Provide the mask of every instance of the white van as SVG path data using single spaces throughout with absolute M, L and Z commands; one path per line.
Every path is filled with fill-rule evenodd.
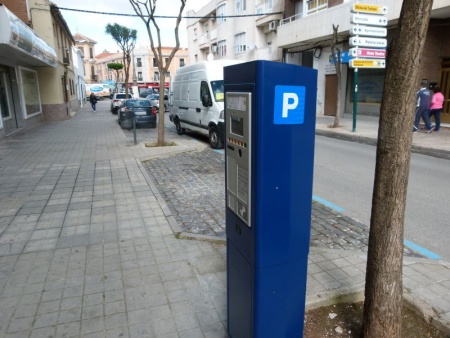
M 210 145 L 214 149 L 218 149 L 223 148 L 225 131 L 224 118 L 224 99 L 223 68 L 227 66 L 242 63 L 241 61 L 227 60 L 213 60 L 202 62 L 177 69 L 173 83 L 172 90 L 172 103 L 170 119 L 176 125 L 177 133 L 181 136 L 186 129 L 198 132 L 208 136 Z

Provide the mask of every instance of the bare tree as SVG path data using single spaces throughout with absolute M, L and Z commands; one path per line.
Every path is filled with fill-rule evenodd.
M 372 337 L 401 337 L 402 297 L 402 274 L 404 223 L 405 205 L 410 162 L 412 138 L 412 129 L 415 109 L 415 96 L 418 83 L 418 69 L 426 36 L 432 4 L 433 0 L 404 0 L 403 3 L 396 34 L 390 46 L 381 107 L 379 123 L 376 166 L 371 216 L 366 279 L 363 331 L 361 336 L 365 338 Z
M 160 28 L 156 21 L 155 16 L 157 0 L 129 0 L 135 11 L 145 24 L 150 41 L 152 51 L 158 65 L 158 70 L 160 75 L 159 90 L 159 98 L 160 102 L 158 131 L 158 136 L 157 145 L 162 146 L 165 144 L 164 127 L 165 109 L 160 107 L 164 107 L 164 90 L 165 78 L 171 62 L 174 56 L 179 49 L 180 44 L 179 39 L 179 27 L 181 20 L 182 13 L 186 4 L 186 0 L 180 0 L 180 6 L 174 30 L 174 32 L 176 43 L 169 56 L 166 63 L 164 65 L 164 59 L 162 53 L 162 46 L 161 41 Z M 152 27 L 156 32 L 156 44 L 153 36 Z
M 116 78 L 114 92 L 117 92 L 117 87 L 119 79 L 119 73 L 123 68 L 123 64 L 121 63 L 107 63 L 108 70 L 109 69 L 113 69 L 116 73 Z
M 116 42 L 123 52 L 123 62 L 125 74 L 124 84 L 125 86 L 125 93 L 127 99 L 129 96 L 128 91 L 129 93 L 128 86 L 129 72 L 131 61 L 131 54 L 134 49 L 136 44 L 137 34 L 137 30 L 127 28 L 116 23 L 114 24 L 107 24 L 105 31 L 107 34 L 111 35 L 115 42 Z
M 341 102 L 341 63 L 340 59 L 341 49 L 337 46 L 339 42 L 338 41 L 338 31 L 339 25 L 335 26 L 333 23 L 333 37 L 331 46 L 332 54 L 334 61 L 336 71 L 337 81 L 337 104 L 334 122 L 331 128 L 337 128 L 339 125 L 340 112 Z

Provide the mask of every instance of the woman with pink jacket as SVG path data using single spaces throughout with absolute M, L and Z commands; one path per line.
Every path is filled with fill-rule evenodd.
M 436 126 L 434 131 L 436 132 L 439 131 L 440 127 L 440 117 L 443 107 L 444 98 L 443 94 L 442 94 L 439 86 L 436 86 L 433 90 L 434 93 L 431 101 L 429 114 L 430 118 L 434 115 L 435 120 L 435 124 Z

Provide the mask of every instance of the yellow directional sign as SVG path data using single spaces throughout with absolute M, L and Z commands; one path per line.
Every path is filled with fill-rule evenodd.
M 365 13 L 372 14 L 386 15 L 387 13 L 387 6 L 373 5 L 369 4 L 365 4 L 355 3 L 354 5 L 353 3 L 352 11 L 355 12 Z
M 385 68 L 386 63 L 384 59 L 351 59 L 349 62 L 349 67 L 352 68 Z

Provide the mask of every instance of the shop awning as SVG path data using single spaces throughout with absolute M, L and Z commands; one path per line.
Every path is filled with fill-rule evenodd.
M 4 5 L 0 4 L 0 61 L 11 66 L 19 65 L 38 66 L 48 66 L 57 67 L 57 55 L 54 49 L 43 40 L 30 28 L 10 11 Z

